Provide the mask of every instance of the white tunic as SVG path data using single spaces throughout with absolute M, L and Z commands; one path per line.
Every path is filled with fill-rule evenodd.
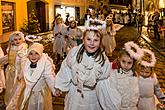
M 27 110 L 51 110 L 53 109 L 52 105 L 52 101 L 51 90 L 53 94 L 55 92 L 54 87 L 54 77 L 55 79 L 54 66 L 52 60 L 45 54 L 43 54 L 41 58 L 37 63 L 37 67 L 33 69 L 30 68 L 30 64 L 31 62 L 27 59 L 23 65 L 23 72 L 26 85 L 26 87 L 24 92 L 23 103 L 22 101 L 21 109 L 24 107 L 27 102 L 29 103 L 25 106 L 27 106 Z
M 65 25 L 63 24 L 59 24 L 55 26 L 54 29 L 54 40 L 53 51 L 61 55 L 63 54 L 63 52 L 65 45 L 65 41 L 63 33 L 63 31 L 65 27 Z
M 103 35 L 103 39 L 102 40 L 103 44 L 105 47 L 105 51 L 107 56 L 112 56 L 112 53 L 116 47 L 116 42 L 115 38 L 116 32 L 115 30 L 110 30 L 110 32 L 108 33 L 106 28 L 105 27 L 102 31 Z
M 139 77 L 139 83 L 140 97 L 138 105 L 138 109 L 141 110 L 157 110 L 156 106 L 155 95 L 159 100 L 159 98 L 164 97 L 165 97 L 165 96 L 161 90 L 159 85 L 158 82 L 158 81 L 155 75 L 154 76 L 154 77 L 145 78 L 141 77 Z
M 76 41 L 79 39 L 82 39 L 82 33 L 81 29 L 77 28 L 71 29 L 73 28 L 67 27 L 66 27 L 63 32 L 64 36 L 65 36 L 69 37 L 65 39 L 66 43 L 66 48 L 67 52 L 73 47 L 78 45 Z
M 117 90 L 114 84 L 112 83 L 110 83 L 110 82 L 111 74 L 109 78 L 104 80 L 100 80 L 98 84 L 97 85 L 97 90 L 96 88 L 98 99 L 102 108 L 104 109 L 102 110 L 120 110 L 121 104 L 121 96 L 119 92 Z M 110 69 L 110 74 L 113 73 L 114 70 L 111 68 Z
M 121 98 L 121 106 L 119 110 L 137 110 L 137 106 L 139 95 L 138 78 L 133 76 L 133 74 L 132 70 L 131 70 L 126 73 L 122 73 L 122 72 L 121 68 L 119 74 L 117 70 L 114 70 L 114 71 L 109 78 L 109 81 L 110 87 L 115 87 L 119 94 L 120 94 Z M 119 95 L 117 94 L 116 96 L 118 97 Z
M 96 90 L 95 86 L 97 86 L 97 80 L 102 79 L 106 79 L 109 75 L 110 65 L 108 60 L 107 57 L 105 63 L 101 68 L 101 65 L 95 62 L 93 58 L 85 53 L 83 53 L 83 57 L 82 61 L 78 64 L 76 60 L 76 56 L 78 51 L 82 45 L 75 47 L 69 52 L 67 57 L 66 58 L 63 62 L 60 70 L 57 74 L 56 80 L 55 83 L 55 87 L 58 88 L 63 91 L 68 91 L 68 93 L 66 97 L 65 98 L 65 106 L 64 110 L 101 110 L 98 99 L 96 95 Z

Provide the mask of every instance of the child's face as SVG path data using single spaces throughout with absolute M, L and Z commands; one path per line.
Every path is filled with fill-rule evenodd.
M 93 53 L 99 48 L 100 44 L 100 38 L 92 31 L 88 32 L 87 32 L 85 37 L 84 38 L 84 45 L 87 52 L 92 53 Z
M 112 24 L 112 20 L 111 19 L 107 19 L 109 20 L 106 20 L 106 22 L 108 26 Z
M 128 71 L 132 68 L 133 64 L 133 59 L 127 55 L 122 55 L 120 59 L 120 63 L 121 67 L 124 71 Z
M 31 52 L 30 50 L 30 53 L 28 55 L 29 60 L 33 63 L 37 63 L 40 58 L 40 56 L 37 52 L 32 50 Z
M 61 18 L 60 20 L 59 18 L 57 21 L 57 24 L 61 24 L 62 22 Z
M 70 26 L 73 28 L 74 26 L 75 28 L 76 23 L 75 22 L 71 22 Z
M 16 46 L 18 46 L 22 44 L 23 40 L 21 37 L 22 36 L 15 36 L 13 40 L 13 44 Z
M 139 71 L 140 76 L 141 76 L 145 78 L 150 77 L 152 73 L 151 68 L 149 67 L 140 66 L 140 73 Z

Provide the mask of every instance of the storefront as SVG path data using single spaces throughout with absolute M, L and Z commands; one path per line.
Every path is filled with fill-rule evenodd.
M 55 5 L 55 14 L 58 15 L 56 14 L 61 14 L 61 16 L 63 19 L 65 23 L 66 15 L 69 14 L 69 16 L 73 16 L 74 18 L 76 13 L 75 12 L 75 7 L 69 6 L 59 5 Z
M 27 1 L 25 0 L 1 0 L 0 5 L 0 41 L 3 42 L 7 41 L 10 34 L 14 31 L 20 30 L 21 27 L 24 21 L 27 20 Z
M 65 22 L 67 14 L 68 16 L 69 14 L 69 17 L 73 16 L 78 22 L 80 19 L 80 7 L 67 6 L 63 5 L 55 5 L 55 16 L 58 14 L 60 14 L 64 21 Z

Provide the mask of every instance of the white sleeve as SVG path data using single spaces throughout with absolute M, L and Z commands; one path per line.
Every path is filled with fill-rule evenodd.
M 61 90 L 62 91 L 69 91 L 70 86 L 71 82 L 71 70 L 67 64 L 66 61 L 66 59 L 62 62 L 61 67 L 59 71 L 56 76 L 55 81 L 55 88 L 57 88 Z
M 99 81 L 99 83 L 97 85 L 96 91 L 98 99 L 102 108 L 104 109 L 102 110 L 120 110 L 121 102 L 121 97 L 120 95 L 113 85 L 111 84 L 110 83 L 109 79 L 104 79 L 106 80 Z
M 115 85 L 116 85 L 115 80 L 114 70 L 112 68 L 112 64 L 108 61 L 106 61 L 105 64 L 106 69 L 105 67 L 104 70 L 104 74 L 110 76 L 106 79 L 104 79 L 97 82 L 96 90 L 97 96 L 101 106 L 103 109 L 104 110 L 120 110 L 121 102 L 121 98 L 120 93 L 116 90 Z
M 46 81 L 46 83 L 47 83 L 49 87 L 53 94 L 55 91 L 54 85 L 55 77 L 55 69 L 53 63 L 48 60 L 46 63 L 45 68 L 44 77 Z
M 79 47 L 75 47 L 73 48 L 69 51 L 69 52 L 67 56 L 63 61 L 61 65 L 60 69 L 56 76 L 55 81 L 55 88 L 57 88 L 61 90 L 62 91 L 69 91 L 69 90 L 71 83 L 72 75 L 72 71 L 70 67 L 72 66 L 73 57 L 75 57 L 78 49 L 79 49 Z

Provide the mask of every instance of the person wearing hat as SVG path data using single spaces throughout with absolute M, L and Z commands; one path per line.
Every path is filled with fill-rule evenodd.
M 57 54 L 57 61 L 55 62 L 59 62 L 62 56 L 63 56 L 65 45 L 65 41 L 63 33 L 63 31 L 66 26 L 63 22 L 63 20 L 60 16 L 56 18 L 56 24 L 54 28 L 53 34 L 54 36 L 53 51 L 54 52 Z
M 108 57 L 111 57 L 114 50 L 116 46 L 116 43 L 115 38 L 116 32 L 114 28 L 114 23 L 113 25 L 112 17 L 111 16 L 107 16 L 106 19 L 106 27 L 102 29 L 103 37 L 102 41 L 105 48 L 105 52 Z
M 67 54 L 69 50 L 73 47 L 78 45 L 82 43 L 82 30 L 81 29 L 77 27 L 77 22 L 73 16 L 72 15 L 69 19 L 69 26 L 64 29 L 64 33 L 66 44 L 66 52 Z
M 18 80 L 17 82 L 17 77 L 18 77 L 21 71 L 21 60 L 25 55 L 26 57 L 28 45 L 26 43 L 24 38 L 24 34 L 23 33 L 19 31 L 16 31 L 12 33 L 9 38 L 9 47 L 7 49 L 7 58 L 4 58 L 7 60 L 8 64 L 6 70 L 5 68 L 6 84 L 5 97 L 5 101 L 6 107 L 9 103 L 10 99 L 15 91 L 17 86 Z
M 11 106 L 13 105 L 18 105 L 15 107 L 14 110 L 46 110 L 53 110 L 52 103 L 52 97 L 51 92 L 54 93 L 55 91 L 54 87 L 55 73 L 55 67 L 53 63 L 53 61 L 47 54 L 43 53 L 44 48 L 42 44 L 36 43 L 34 43 L 29 47 L 27 57 L 25 57 L 22 61 L 21 68 L 22 66 L 22 77 L 19 78 L 23 80 L 24 80 L 25 85 L 25 89 L 22 92 L 14 94 L 17 96 L 13 97 L 12 99 L 10 107 L 6 107 L 10 110 L 15 106 Z M 15 97 L 19 97 L 17 102 Z M 14 104 L 13 104 L 12 103 L 16 103 Z

